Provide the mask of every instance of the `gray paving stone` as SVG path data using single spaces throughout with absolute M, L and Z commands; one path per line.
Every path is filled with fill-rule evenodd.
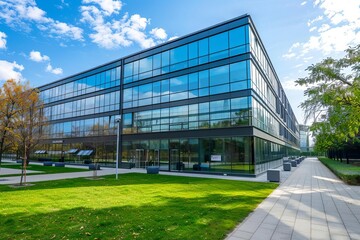
M 255 210 L 253 216 L 257 216 L 256 221 L 256 227 L 252 226 L 255 223 L 250 215 L 240 226 L 245 226 L 250 228 L 253 232 L 251 239 L 315 239 L 356 239 L 360 240 L 360 187 L 346 185 L 324 166 L 315 158 L 307 158 L 285 181 L 281 183 L 277 189 Z M 258 210 L 261 214 L 257 214 Z

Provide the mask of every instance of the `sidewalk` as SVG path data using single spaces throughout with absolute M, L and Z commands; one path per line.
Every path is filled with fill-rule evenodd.
M 257 209 L 244 220 L 233 232 L 228 235 L 227 240 L 253 239 L 260 240 L 272 239 L 276 240 L 287 239 L 360 239 L 360 186 L 350 186 L 345 184 L 340 180 L 315 158 L 308 158 L 302 162 L 296 171 L 259 205 Z
M 192 173 L 176 172 L 172 172 L 160 171 L 159 174 L 161 175 L 182 176 L 187 177 L 204 178 L 219 179 L 230 180 L 243 181 L 264 182 L 268 182 L 266 173 L 260 175 L 256 177 L 236 176 L 220 175 L 202 174 Z M 80 172 L 64 173 L 50 174 L 28 175 L 27 180 L 28 183 L 33 182 L 49 181 L 54 180 L 67 179 L 85 177 L 93 177 L 93 171 L 89 171 L 87 172 Z M 20 182 L 20 176 L 12 177 L 6 177 L 1 176 L 1 175 L 8 174 L 7 172 L 13 170 L 9 169 L 6 169 L 6 165 L 4 165 L 2 170 L 3 174 L 0 175 L 0 184 L 15 184 Z M 140 169 L 136 168 L 130 169 L 122 169 L 118 168 L 118 174 L 135 173 L 146 173 L 146 169 Z M 115 174 L 115 168 L 111 168 L 101 167 L 101 170 L 96 171 L 98 176 L 110 175 Z M 283 171 L 282 166 L 278 168 L 281 172 L 281 182 L 284 182 L 296 169 L 293 168 L 293 171 L 289 172 Z M 66 165 L 66 167 L 77 168 L 89 168 L 86 166 Z M 34 164 L 42 165 L 42 163 L 31 163 Z M 3 162 L 14 163 L 11 161 L 5 161 Z M 18 169 L 18 173 L 20 172 Z

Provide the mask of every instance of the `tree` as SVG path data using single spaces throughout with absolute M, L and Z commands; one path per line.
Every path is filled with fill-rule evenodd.
M 12 137 L 19 147 L 23 155 L 23 161 L 24 161 L 21 179 L 20 184 L 26 183 L 26 173 L 27 161 L 29 160 L 31 151 L 39 144 L 43 133 L 42 129 L 44 126 L 46 120 L 43 113 L 43 107 L 41 99 L 40 101 L 38 90 L 27 87 L 22 93 L 21 99 L 17 103 L 18 112 L 15 117 L 14 124 L 15 128 L 12 132 Z
M 10 79 L 11 80 L 6 81 L 0 90 L 0 168 L 1 166 L 3 152 L 7 150 L 12 147 L 14 142 L 9 139 L 9 135 L 10 136 L 15 127 L 15 116 L 18 114 L 19 110 L 18 106 L 20 101 L 22 101 L 21 95 L 27 87 L 24 85 L 18 83 L 14 80 Z
M 326 151 L 332 148 L 338 148 L 345 143 L 356 141 L 360 127 L 360 45 L 357 46 L 348 48 L 344 57 L 337 60 L 332 58 L 327 58 L 319 63 L 311 65 L 306 69 L 309 73 L 308 77 L 301 78 L 296 81 L 298 85 L 308 87 L 303 94 L 308 98 L 300 105 L 305 111 L 305 118 L 307 121 L 311 119 L 313 120 L 310 130 L 315 134 L 315 149 L 319 151 Z

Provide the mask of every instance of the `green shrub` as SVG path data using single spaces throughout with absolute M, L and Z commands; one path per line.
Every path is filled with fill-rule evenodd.
M 360 167 L 340 162 L 327 158 L 322 157 L 324 158 L 319 158 L 320 161 L 326 166 L 336 175 L 345 182 L 351 185 L 360 185 Z

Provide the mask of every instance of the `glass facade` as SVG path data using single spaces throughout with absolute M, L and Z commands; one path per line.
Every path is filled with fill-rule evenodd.
M 203 38 L 200 40 L 185 44 L 181 46 L 149 56 L 133 62 L 125 64 L 124 69 L 124 84 L 176 71 L 192 67 L 222 59 L 249 52 L 248 24 L 237 28 L 207 37 Z
M 115 119 L 121 118 L 120 133 L 121 166 L 144 168 L 153 165 L 165 171 L 178 171 L 204 173 L 256 175 L 281 164 L 282 157 L 296 154 L 299 148 L 299 132 L 297 122 L 286 96 L 252 22 L 250 16 L 246 15 L 218 25 L 112 62 L 74 76 L 40 87 L 41 96 L 45 103 L 44 111 L 49 122 L 48 126 L 43 129 L 45 138 L 37 150 L 46 150 L 49 157 L 57 158 L 62 155 L 68 161 L 76 161 L 89 160 L 114 165 L 116 144 L 117 126 Z M 85 159 L 75 154 L 77 150 L 92 150 L 93 154 Z

